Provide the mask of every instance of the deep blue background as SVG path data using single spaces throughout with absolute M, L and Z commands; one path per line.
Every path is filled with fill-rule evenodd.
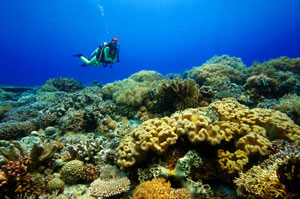
M 300 0 L 254 0 L 250 1 L 232 0 L 25 0 L 1 0 L 0 13 L 0 84 L 23 85 L 36 85 L 43 84 L 47 79 L 55 77 L 72 77 L 86 83 L 96 80 L 106 83 L 125 78 L 142 69 L 158 71 L 163 74 L 170 73 L 179 73 L 194 66 L 198 66 L 214 55 L 226 54 L 239 57 L 249 66 L 255 60 L 263 61 L 281 56 L 299 57 L 300 49 Z M 73 54 L 82 53 L 88 57 L 98 45 L 113 37 L 118 37 L 121 46 L 120 63 L 114 65 L 112 69 L 99 67 L 80 68 L 80 60 L 71 56 Z M 100 9 L 101 5 L 104 11 L 102 16 Z

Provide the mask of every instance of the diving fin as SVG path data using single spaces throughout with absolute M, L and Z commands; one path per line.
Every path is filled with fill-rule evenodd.
M 75 57 L 80 57 L 84 54 L 78 53 L 80 54 L 71 55 Z

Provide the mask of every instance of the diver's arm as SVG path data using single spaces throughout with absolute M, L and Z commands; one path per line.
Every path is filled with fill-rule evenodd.
M 99 51 L 99 46 L 98 49 L 97 47 L 91 55 L 91 57 L 94 57 Z

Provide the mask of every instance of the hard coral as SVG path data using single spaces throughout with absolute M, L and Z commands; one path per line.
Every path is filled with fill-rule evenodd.
M 227 81 L 231 82 L 232 83 L 241 83 L 244 81 L 242 72 L 229 66 L 224 65 L 220 64 L 203 64 L 203 65 L 199 67 L 195 67 L 191 70 L 189 71 L 188 76 L 189 78 L 193 79 L 200 85 L 207 85 L 212 86 L 218 82 Z
M 1 197 L 8 196 L 14 196 L 18 193 L 22 193 L 29 189 L 31 187 L 32 183 L 32 179 L 30 174 L 28 170 L 28 166 L 31 162 L 31 158 L 27 156 L 20 156 L 18 160 L 14 161 L 11 161 L 7 164 L 2 166 L 2 175 L 1 173 L 2 179 L 1 177 L 0 195 Z
M 112 180 L 105 181 L 100 178 L 91 183 L 90 187 L 89 188 L 89 194 L 95 197 L 108 197 L 119 194 L 123 192 L 128 191 L 130 187 L 130 182 L 128 178 L 126 177 L 120 177 L 122 178 L 110 179 Z
M 67 164 L 63 166 L 60 172 L 61 177 L 64 182 L 68 184 L 75 184 L 80 181 L 80 177 L 82 172 L 83 172 L 84 167 L 84 163 L 81 161 L 77 160 L 73 160 L 67 163 Z
M 242 62 L 241 58 L 233 57 L 231 57 L 227 55 L 218 56 L 216 55 L 214 56 L 208 60 L 207 60 L 205 64 L 221 64 L 227 66 L 229 66 L 235 69 L 242 71 L 246 69 L 246 65 Z
M 80 178 L 84 180 L 85 181 L 91 181 L 95 180 L 99 177 L 100 173 L 99 168 L 96 166 L 92 164 L 86 164 L 83 169 L 83 170 L 80 174 Z
M 54 178 L 48 182 L 46 188 L 49 193 L 51 193 L 57 191 L 58 193 L 62 193 L 64 190 L 64 185 L 65 185 L 64 181 L 60 180 L 62 179 L 56 178 Z
M 73 92 L 84 88 L 84 85 L 76 80 L 72 78 L 54 78 L 47 80 L 47 82 L 41 87 L 41 91 L 58 91 Z

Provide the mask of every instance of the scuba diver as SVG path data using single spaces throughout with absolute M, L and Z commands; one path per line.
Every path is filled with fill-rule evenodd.
M 110 63 L 110 68 L 112 68 L 113 63 L 118 62 L 119 62 L 119 53 L 120 49 L 117 38 L 113 38 L 110 42 L 105 42 L 98 47 L 91 55 L 91 58 L 89 59 L 86 58 L 81 54 L 72 55 L 78 57 L 85 63 L 80 66 L 85 67 L 92 65 L 97 66 L 103 65 L 105 67 L 107 67 Z

